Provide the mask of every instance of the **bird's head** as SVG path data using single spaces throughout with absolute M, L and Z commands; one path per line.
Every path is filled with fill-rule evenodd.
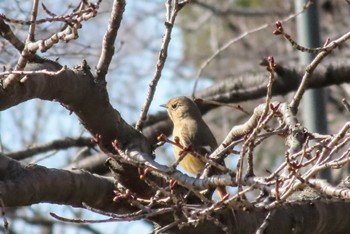
M 184 96 L 180 96 L 171 99 L 165 104 L 161 106 L 166 108 L 169 116 L 174 123 L 175 123 L 184 119 L 189 118 L 198 119 L 196 118 L 201 118 L 201 114 L 199 109 L 197 105 L 189 98 Z

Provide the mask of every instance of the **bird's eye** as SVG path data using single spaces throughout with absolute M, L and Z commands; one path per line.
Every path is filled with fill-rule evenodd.
M 173 104 L 171 105 L 172 109 L 176 109 L 177 105 L 178 104 Z

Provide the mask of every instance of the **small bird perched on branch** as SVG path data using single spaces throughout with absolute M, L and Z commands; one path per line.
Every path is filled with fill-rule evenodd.
M 166 104 L 161 106 L 166 108 L 169 116 L 174 125 L 173 134 L 174 139 L 178 138 L 178 142 L 185 148 L 181 149 L 179 146 L 173 145 L 174 154 L 176 159 L 179 159 L 180 155 L 184 158 L 178 163 L 187 171 L 193 174 L 200 174 L 204 169 L 205 163 L 198 155 L 194 156 L 191 152 L 204 156 L 209 154 L 214 151 L 217 147 L 216 139 L 207 125 L 202 118 L 199 108 L 192 100 L 184 96 L 181 96 L 170 99 Z M 223 198 L 227 193 L 225 187 L 218 187 L 217 189 L 220 197 Z M 187 150 L 190 153 L 183 152 Z

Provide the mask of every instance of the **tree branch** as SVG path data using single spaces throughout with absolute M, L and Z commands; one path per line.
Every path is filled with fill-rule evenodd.
M 331 42 L 330 43 L 330 44 L 323 48 L 324 50 L 319 53 L 307 67 L 304 74 L 301 82 L 295 95 L 290 104 L 290 107 L 292 111 L 296 114 L 298 109 L 298 107 L 302 97 L 308 86 L 312 75 L 314 71 L 320 62 L 337 47 L 346 41 L 350 39 L 350 32 L 348 32 L 337 39 Z
M 275 15 L 280 17 L 288 14 L 290 12 L 283 12 L 282 13 L 280 9 L 265 9 L 241 7 L 237 6 L 237 5 L 230 4 L 230 6 L 232 5 L 232 8 L 223 9 L 218 7 L 215 7 L 214 4 L 211 5 L 203 1 L 196 0 L 192 0 L 191 3 L 203 8 L 214 13 L 215 14 L 220 16 L 220 17 L 224 16 L 228 16 L 231 15 L 237 17 L 237 16 L 246 17 L 258 17 Z
M 178 4 L 178 0 L 174 0 L 174 5 L 172 10 L 171 7 L 171 0 L 168 0 L 166 4 L 167 8 L 167 20 L 165 23 L 166 29 L 165 34 L 163 38 L 163 42 L 161 46 L 156 67 L 156 71 L 150 83 L 148 93 L 144 104 L 141 111 L 139 119 L 136 124 L 135 128 L 138 130 L 142 130 L 144 122 L 146 119 L 147 114 L 156 90 L 157 84 L 161 76 L 162 71 L 166 61 L 168 50 L 169 44 L 171 39 L 171 35 L 175 20 L 178 13 L 182 8 L 185 4 Z
M 251 75 L 247 75 L 239 77 L 234 77 L 218 82 L 212 86 L 198 93 L 197 96 L 201 98 L 225 103 L 235 103 L 245 101 L 253 100 L 264 97 L 267 91 L 266 82 L 266 75 L 262 73 Z M 350 82 L 350 67 L 347 65 L 341 65 L 338 64 L 334 65 L 329 65 L 324 69 L 319 69 L 315 71 L 309 81 L 308 88 L 318 88 Z M 298 68 L 287 68 L 277 64 L 276 70 L 277 76 L 272 88 L 272 95 L 276 96 L 279 95 L 285 95 L 292 91 L 296 90 L 299 86 L 305 70 Z M 216 107 L 212 105 L 205 105 L 201 105 L 203 113 Z
M 117 35 L 122 19 L 124 10 L 126 5 L 124 0 L 115 0 L 113 4 L 112 11 L 109 22 L 107 31 L 104 37 L 102 45 L 102 49 L 101 53 L 100 58 L 96 67 L 96 71 L 97 81 L 102 82 L 106 84 L 105 76 L 106 76 L 110 64 L 115 51 L 115 47 L 114 45 Z
M 21 52 L 21 56 L 19 58 L 15 67 L 16 72 L 17 71 L 22 71 L 26 65 L 28 60 L 27 61 L 27 57 L 29 57 L 34 54 L 35 54 L 36 50 L 33 51 L 28 48 L 29 44 L 34 42 L 35 34 L 36 23 L 35 23 L 38 11 L 38 8 L 39 0 L 34 0 L 33 3 L 31 15 L 31 20 L 32 22 L 30 23 L 28 35 L 26 40 L 24 48 Z M 3 87 L 5 88 L 20 77 L 18 74 L 10 74 L 3 82 Z
M 16 160 L 22 160 L 31 156 L 49 151 L 55 150 L 64 149 L 71 147 L 78 147 L 87 146 L 92 147 L 96 144 L 91 141 L 91 138 L 75 138 L 77 139 L 69 138 L 65 138 L 67 139 L 56 140 L 46 144 L 38 146 L 15 152 L 13 152 L 5 154 L 5 156 L 9 157 Z
M 122 212 L 131 208 L 127 205 L 122 203 L 117 206 L 112 203 L 114 186 L 113 179 L 91 174 L 87 172 L 78 170 L 74 171 L 70 171 L 55 169 L 50 169 L 36 165 L 23 165 L 5 156 L 1 155 L 0 160 L 0 189 L 1 197 L 4 202 L 5 206 L 24 206 L 44 202 L 69 205 L 83 208 L 82 202 L 99 209 Z
M 77 66 L 71 70 L 67 69 L 59 75 L 55 76 L 50 76 L 43 74 L 37 74 L 29 75 L 20 83 L 16 83 L 12 85 L 5 90 L 0 89 L 0 111 L 16 105 L 22 102 L 35 98 L 39 98 L 45 100 L 58 101 L 68 109 L 76 114 L 81 122 L 85 127 L 96 139 L 101 149 L 105 152 L 116 152 L 112 146 L 112 141 L 117 140 L 122 149 L 131 148 L 136 149 L 152 155 L 152 147 L 143 135 L 125 122 L 118 111 L 111 106 L 106 88 L 103 84 L 94 83 L 94 78 L 90 72 L 88 66 L 83 62 L 82 66 Z M 140 180 L 136 168 L 127 165 L 120 167 L 120 172 L 123 176 L 118 179 L 120 183 L 129 185 L 134 189 L 144 195 L 148 194 L 152 191 L 144 182 Z M 47 61 L 42 63 L 29 63 L 26 67 L 27 70 L 41 70 L 45 67 L 47 70 L 58 71 L 61 67 L 58 63 L 51 61 Z
M 24 48 L 24 43 L 15 36 L 13 32 L 9 26 L 9 25 L 4 22 L 3 18 L 0 17 L 0 35 L 12 44 L 18 51 L 22 51 Z
M 116 138 L 124 148 L 132 142 L 135 146 L 137 141 L 146 152 L 151 152 L 151 148 L 144 137 L 125 122 L 121 117 L 119 112 L 110 105 L 108 95 L 106 89 L 94 83 L 94 79 L 87 66 L 83 65 L 77 66 L 71 70 L 69 69 L 56 76 L 50 76 L 43 74 L 36 74 L 25 76 L 21 83 L 18 83 L 5 90 L 0 90 L 0 110 L 3 110 L 28 100 L 35 98 L 39 98 L 45 100 L 58 101 L 69 110 L 77 114 L 81 122 L 94 136 L 98 134 L 102 136 L 100 144 L 103 149 L 112 150 L 111 143 Z M 46 69 L 50 71 L 58 71 L 61 67 L 58 63 L 51 61 L 47 61 L 43 63 L 30 63 L 26 66 L 26 70 L 32 71 Z

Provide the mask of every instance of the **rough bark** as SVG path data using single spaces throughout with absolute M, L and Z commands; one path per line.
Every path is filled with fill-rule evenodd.
M 72 171 L 59 169 L 51 169 L 36 165 L 31 164 L 27 165 L 23 164 L 4 156 L 0 156 L 0 193 L 5 206 L 28 206 L 33 204 L 46 202 L 47 203 L 64 204 L 76 207 L 84 207 L 83 202 L 94 208 L 114 212 L 126 212 L 130 211 L 130 206 L 125 203 L 112 204 L 113 195 L 114 183 L 112 178 L 103 177 L 95 174 L 91 174 L 85 171 L 77 170 Z
M 101 149 L 106 152 L 114 152 L 112 145 L 112 141 L 117 140 L 122 149 L 131 148 L 135 148 L 150 155 L 152 154 L 152 147 L 143 135 L 125 122 L 118 111 L 113 108 L 109 102 L 109 98 L 105 86 L 96 83 L 87 65 L 85 63 L 72 69 L 68 69 L 56 76 L 50 76 L 43 74 L 28 75 L 19 82 L 5 89 L 0 89 L 0 110 L 4 110 L 13 106 L 31 99 L 38 98 L 51 101 L 56 101 L 78 116 L 80 121 L 84 126 L 96 139 Z M 121 183 L 132 184 L 135 192 L 145 195 L 152 191 L 145 183 L 139 180 L 137 169 L 126 165 L 120 165 Z M 58 63 L 51 61 L 46 61 L 42 63 L 29 63 L 25 70 L 40 70 L 57 71 L 62 68 Z

